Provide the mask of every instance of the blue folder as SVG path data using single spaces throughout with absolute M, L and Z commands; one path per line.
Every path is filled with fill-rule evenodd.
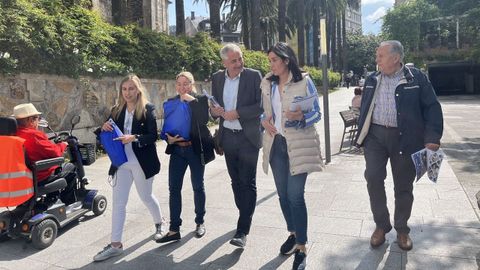
M 182 101 L 178 98 L 167 100 L 163 105 L 165 118 L 163 126 L 160 137 L 164 140 L 167 140 L 167 132 L 170 136 L 174 136 L 178 135 L 186 140 L 190 140 L 191 116 L 191 112 L 188 103 Z
M 113 131 L 102 131 L 100 134 L 100 141 L 108 155 L 113 165 L 118 168 L 124 163 L 128 161 L 125 153 L 124 146 L 120 140 L 116 141 L 114 139 L 118 137 L 124 135 L 111 118 L 109 121 L 113 128 Z

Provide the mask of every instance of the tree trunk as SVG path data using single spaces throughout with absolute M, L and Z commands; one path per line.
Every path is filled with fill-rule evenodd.
M 320 19 L 319 15 L 320 13 L 320 9 L 318 5 L 318 1 L 315 1 L 313 9 L 314 9 L 313 16 L 313 20 L 312 24 L 313 30 L 312 37 L 313 35 L 313 62 L 315 67 L 319 67 L 319 50 L 320 42 L 319 37 L 320 33 L 319 29 L 320 25 Z M 324 33 L 321 34 L 324 35 Z
M 186 34 L 185 33 L 185 26 L 184 7 L 184 1 L 182 0 L 175 0 L 175 4 L 176 20 L 176 34 L 177 36 Z
M 342 27 L 341 22 L 342 24 L 342 18 L 337 17 L 336 24 L 337 39 L 336 46 L 336 53 L 337 51 L 336 60 L 336 71 L 338 71 L 342 70 L 342 55 L 341 57 L 342 51 L 342 42 L 343 44 L 342 35 Z
M 343 12 L 342 15 L 342 66 L 344 71 L 346 71 L 350 68 L 348 68 L 347 53 L 348 53 L 347 48 L 347 40 L 346 25 L 345 12 Z
M 250 0 L 251 16 L 251 21 L 250 19 L 251 25 L 250 37 L 251 43 L 251 49 L 253 50 L 260 51 L 262 48 L 261 40 L 262 36 L 261 34 L 262 32 L 260 25 L 260 21 L 261 9 L 260 1 L 256 0 L 252 0 L 251 2 Z
M 298 51 L 298 56 L 299 66 L 304 66 L 305 64 L 305 42 L 304 31 L 305 27 L 304 20 L 304 0 L 298 0 L 297 9 L 297 29 Z
M 334 15 L 332 11 L 329 24 L 329 32 L 331 36 L 331 40 L 330 49 L 331 49 L 330 54 L 331 64 L 330 62 L 330 67 L 334 69 L 336 68 L 336 57 L 337 53 L 336 50 L 337 46 L 336 45 L 337 41 L 336 28 L 336 18 L 335 13 Z
M 285 25 L 286 17 L 286 4 L 287 0 L 278 0 L 278 27 L 279 41 L 281 42 L 285 42 L 286 40 L 286 29 Z
M 210 23 L 211 31 L 211 37 L 215 40 L 219 42 L 221 41 L 220 17 L 220 10 L 221 0 L 209 0 Z
M 244 46 L 248 49 L 250 49 L 250 41 L 249 37 L 250 37 L 248 24 L 249 20 L 248 11 L 248 5 L 247 1 L 249 0 L 239 0 L 241 6 L 242 20 L 241 18 L 242 28 L 242 34 Z

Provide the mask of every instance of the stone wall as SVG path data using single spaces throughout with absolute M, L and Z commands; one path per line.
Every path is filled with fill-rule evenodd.
M 118 98 L 119 86 L 122 77 L 96 79 L 87 77 L 83 77 L 77 80 L 62 76 L 31 74 L 22 74 L 12 77 L 0 77 L 0 116 L 10 116 L 16 104 L 32 102 L 48 121 L 54 130 L 69 130 L 72 116 L 81 115 L 81 122 L 76 126 L 75 133 L 83 142 L 95 142 L 92 131 L 103 123 L 108 116 L 111 108 Z M 175 95 L 175 80 L 160 80 L 142 79 L 151 103 L 157 107 L 157 116 L 159 120 L 159 129 L 162 123 L 163 113 L 162 104 L 166 99 Z M 196 85 L 197 89 L 205 89 L 210 92 L 210 83 L 201 82 Z

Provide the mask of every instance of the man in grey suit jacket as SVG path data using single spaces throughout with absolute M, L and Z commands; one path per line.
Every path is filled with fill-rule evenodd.
M 256 203 L 256 170 L 259 150 L 261 146 L 260 131 L 260 116 L 263 112 L 261 105 L 261 92 L 260 87 L 261 73 L 253 69 L 244 68 L 242 53 L 239 47 L 234 44 L 227 44 L 219 52 L 226 70 L 219 71 L 214 74 L 212 80 L 212 93 L 220 106 L 211 106 L 210 110 L 213 117 L 220 117 L 219 134 L 221 139 L 220 144 L 223 148 L 228 171 L 231 178 L 235 202 L 240 214 L 237 224 L 237 231 L 230 244 L 244 248 L 246 241 L 246 236 L 249 232 Z

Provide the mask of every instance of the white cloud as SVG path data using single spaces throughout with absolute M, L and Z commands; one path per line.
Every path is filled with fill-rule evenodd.
M 375 23 L 377 20 L 382 18 L 386 13 L 386 9 L 385 7 L 381 7 L 379 8 L 371 14 L 367 16 L 366 15 L 366 20 L 371 23 Z
M 362 0 L 362 6 L 364 6 L 374 4 L 386 4 L 390 5 L 390 6 L 394 4 L 394 0 Z

